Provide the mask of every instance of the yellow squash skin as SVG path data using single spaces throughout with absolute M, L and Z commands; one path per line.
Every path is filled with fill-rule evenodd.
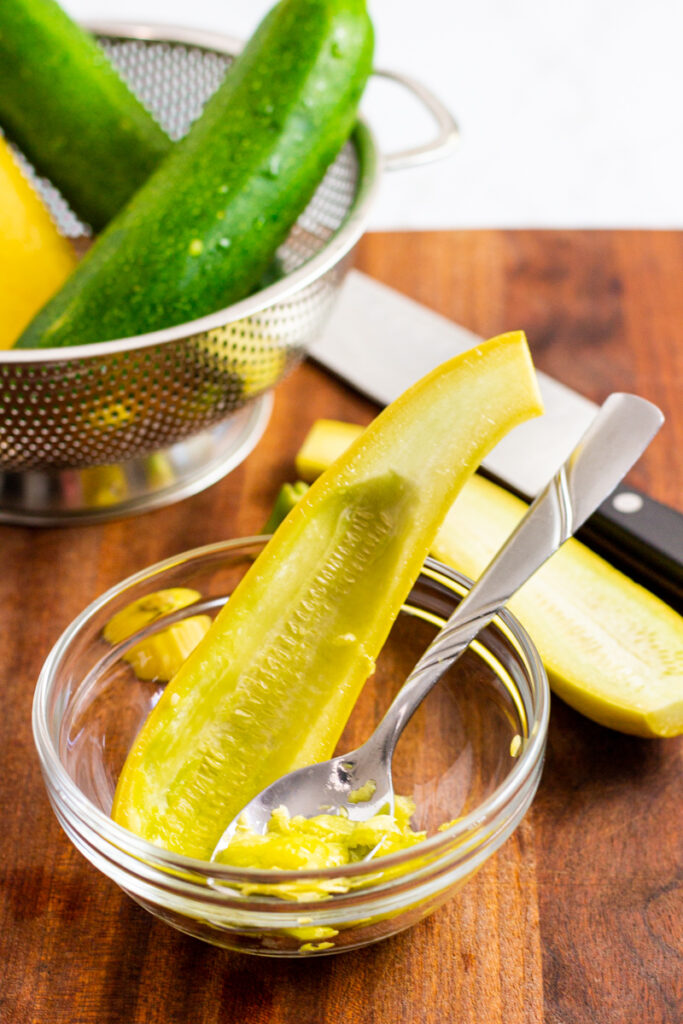
M 543 659 L 553 691 L 582 714 L 607 727 L 644 737 L 667 737 L 683 733 L 683 619 L 671 607 L 621 573 L 573 538 L 510 600 L 510 607 L 531 635 Z M 433 556 L 476 579 L 526 511 L 526 504 L 495 484 L 477 475 L 468 480 L 440 528 L 431 549 Z M 297 461 L 297 469 L 303 478 L 310 481 L 351 442 L 354 427 L 321 419 L 314 424 L 304 442 L 305 459 Z M 363 428 L 355 426 L 356 437 Z
M 59 289 L 76 265 L 76 257 L 68 242 L 60 235 L 46 208 L 20 169 L 5 140 L 0 135 L 0 283 L 0 349 L 9 349 L 39 309 Z
M 168 686 L 136 739 L 119 779 L 112 814 L 117 822 L 156 844 L 190 856 L 208 858 L 228 822 L 252 796 L 286 771 L 330 756 L 352 708 L 455 495 L 482 458 L 511 427 L 542 410 L 525 337 L 519 332 L 491 340 L 438 368 L 389 406 L 300 500 L 238 586 L 204 638 Z

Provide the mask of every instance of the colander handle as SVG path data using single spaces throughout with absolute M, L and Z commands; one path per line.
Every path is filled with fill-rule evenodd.
M 383 165 L 386 170 L 392 171 L 430 163 L 443 158 L 453 151 L 459 140 L 459 128 L 451 114 L 436 96 L 422 83 L 406 75 L 391 71 L 375 69 L 374 74 L 393 81 L 407 89 L 418 99 L 431 115 L 437 127 L 437 133 L 432 140 L 414 147 L 383 155 Z

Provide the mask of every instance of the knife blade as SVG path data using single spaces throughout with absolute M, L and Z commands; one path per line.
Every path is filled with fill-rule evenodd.
M 315 360 L 380 405 L 386 405 L 422 376 L 449 358 L 480 343 L 481 337 L 354 269 L 349 273 L 323 335 L 308 350 Z M 579 535 L 582 540 L 618 567 L 679 607 L 683 601 L 683 515 L 623 483 L 588 521 Z M 497 445 L 481 464 L 486 474 L 527 500 L 533 499 L 572 450 L 597 412 L 597 405 L 551 377 L 538 371 L 539 384 L 546 411 L 542 417 L 519 425 Z

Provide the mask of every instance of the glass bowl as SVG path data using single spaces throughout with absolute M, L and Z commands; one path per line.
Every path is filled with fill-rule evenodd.
M 223 867 L 168 852 L 127 831 L 109 818 L 116 781 L 130 744 L 162 691 L 163 683 L 140 681 L 122 655 L 143 636 L 200 612 L 214 616 L 267 540 L 261 536 L 209 545 L 161 562 L 123 581 L 90 605 L 63 633 L 46 660 L 37 685 L 33 709 L 34 736 L 50 801 L 63 829 L 84 856 L 147 910 L 184 932 L 225 948 L 270 956 L 325 955 L 375 942 L 418 922 L 454 894 L 517 827 L 533 799 L 541 775 L 549 712 L 549 689 L 542 663 L 528 636 L 511 614 L 502 613 L 447 673 L 417 711 L 400 740 L 394 760 L 395 792 L 415 798 L 415 826 L 428 832 L 427 840 L 392 856 L 328 871 L 284 872 Z M 429 558 L 398 618 L 339 743 L 339 751 L 352 749 L 367 737 L 425 647 L 471 584 L 464 576 Z M 113 648 L 102 638 L 103 627 L 116 612 L 133 600 L 168 587 L 192 587 L 202 595 L 201 601 L 175 612 Z M 258 887 L 294 881 L 314 892 L 321 879 L 335 878 L 350 886 L 346 892 L 295 901 L 264 894 Z

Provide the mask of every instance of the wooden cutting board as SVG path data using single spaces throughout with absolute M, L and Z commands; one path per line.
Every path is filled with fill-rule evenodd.
M 121 578 L 165 556 L 212 541 L 259 532 L 281 481 L 293 478 L 293 456 L 312 420 L 322 415 L 366 423 L 377 409 L 316 367 L 306 363 L 279 387 L 268 432 L 243 465 L 208 491 L 173 507 L 122 522 L 56 531 L 0 527 L 0 695 L 2 845 L 0 909 L 0 1021 L 15 1024 L 208 1024 L 221 1021 L 255 1024 L 516 1024 L 678 1024 L 683 1016 L 683 830 L 681 820 L 681 740 L 646 741 L 606 731 L 554 701 L 545 772 L 536 801 L 522 826 L 485 867 L 451 902 L 422 924 L 382 944 L 335 958 L 279 963 L 221 951 L 179 934 L 147 914 L 86 862 L 63 835 L 47 803 L 29 727 L 32 693 L 42 661 L 63 628 L 88 602 Z M 683 395 L 683 235 L 663 232 L 498 232 L 380 233 L 363 239 L 357 262 L 360 268 L 485 336 L 520 327 L 526 329 L 537 365 L 599 402 L 612 389 L 634 390 L 660 404 L 668 422 L 633 474 L 633 482 L 661 500 L 682 507 Z

